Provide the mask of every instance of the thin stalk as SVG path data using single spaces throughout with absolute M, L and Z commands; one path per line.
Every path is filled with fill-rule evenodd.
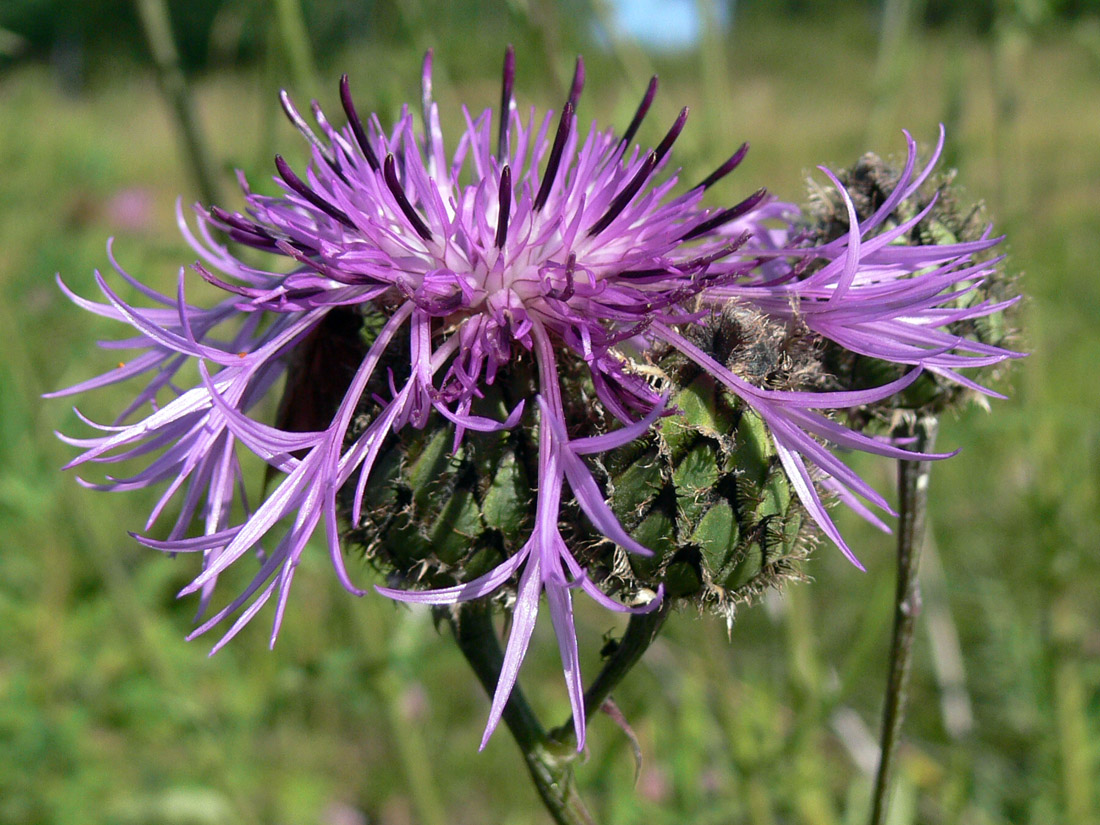
M 603 706 L 614 689 L 639 660 L 658 635 L 671 611 L 670 600 L 664 599 L 659 607 L 649 613 L 632 615 L 623 636 L 615 650 L 584 694 L 585 716 L 589 717 Z M 575 732 L 572 720 L 568 720 L 549 734 L 555 742 L 575 744 Z
M 558 825 L 594 825 L 594 821 L 578 795 L 570 767 L 577 757 L 576 750 L 549 737 L 517 685 L 504 709 L 503 720 L 524 757 L 529 772 L 545 808 Z M 474 603 L 465 603 L 451 609 L 436 609 L 436 616 L 450 625 L 458 646 L 488 694 L 492 696 L 495 690 L 503 662 L 503 655 L 492 622 L 491 606 Z
M 880 760 L 874 788 L 870 825 L 883 825 L 886 820 L 890 782 L 903 721 L 912 659 L 912 644 L 916 621 L 921 605 L 918 575 L 919 559 L 925 531 L 930 462 L 898 460 L 899 518 L 897 541 L 897 580 L 893 637 L 885 705 L 883 714 Z M 906 421 L 894 429 L 894 436 L 912 438 L 912 450 L 926 453 L 933 449 L 939 421 L 933 416 L 923 416 L 914 420 Z
M 134 0 L 152 56 L 160 88 L 172 112 L 184 144 L 184 149 L 202 199 L 207 205 L 219 202 L 218 189 L 211 156 L 199 125 L 192 98 L 182 71 L 172 31 L 170 17 L 165 0 Z

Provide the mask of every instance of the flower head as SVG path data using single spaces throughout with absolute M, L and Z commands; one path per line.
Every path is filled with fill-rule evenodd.
M 566 497 L 606 542 L 641 558 L 652 553 L 620 523 L 586 457 L 609 454 L 637 441 L 682 410 L 668 401 L 675 380 L 659 368 L 661 352 L 693 366 L 767 427 L 773 453 L 809 518 L 855 562 L 821 501 L 824 489 L 877 521 L 860 499 L 889 512 L 887 501 L 836 457 L 827 444 L 894 457 L 913 457 L 899 445 L 850 429 L 821 411 L 854 408 L 895 396 L 925 369 L 967 384 L 958 369 L 1008 358 L 1008 351 L 962 339 L 946 329 L 957 320 L 999 310 L 995 304 L 952 305 L 992 273 L 996 262 L 975 262 L 997 239 L 919 248 L 896 243 L 923 215 L 882 231 L 882 224 L 920 185 L 933 165 L 915 171 L 915 146 L 894 191 L 876 211 L 860 219 L 841 189 L 850 217 L 847 233 L 824 244 L 808 244 L 796 231 L 797 211 L 757 191 L 724 209 L 704 206 L 704 194 L 742 162 L 745 145 L 697 186 L 684 189 L 666 168 L 689 113 L 684 109 L 655 148 L 642 151 L 632 141 L 657 92 L 655 77 L 625 132 L 581 128 L 576 113 L 585 70 L 579 59 L 570 94 L 560 113 L 522 112 L 513 101 L 514 56 L 506 54 L 501 111 L 465 115 L 466 127 L 448 152 L 431 92 L 431 54 L 424 61 L 422 127 L 406 108 L 389 132 L 354 108 L 346 76 L 339 87 L 347 125 L 336 129 L 315 105 L 316 133 L 283 94 L 283 108 L 311 145 L 311 163 L 301 175 L 276 157 L 280 197 L 245 192 L 245 213 L 197 208 L 197 231 L 180 216 L 180 229 L 200 257 L 193 270 L 227 295 L 211 309 L 188 303 L 183 269 L 175 296 L 144 287 L 111 259 L 116 271 L 154 304 L 132 307 L 97 274 L 106 303 L 91 302 L 64 290 L 79 306 L 130 325 L 134 336 L 109 346 L 139 351 L 127 364 L 56 395 L 75 393 L 143 375 L 148 384 L 100 437 L 66 440 L 85 450 L 69 465 L 146 458 L 145 468 L 129 478 L 109 478 L 97 488 L 117 490 L 168 484 L 145 527 L 148 532 L 175 499 L 181 511 L 164 538 L 138 537 L 154 549 L 202 554 L 202 571 L 182 593 L 201 592 L 204 610 L 220 574 L 248 553 L 258 554 L 260 568 L 246 590 L 199 625 L 195 636 L 239 613 L 215 649 L 232 637 L 274 596 L 274 644 L 295 570 L 310 537 L 323 527 L 333 565 L 346 589 L 362 595 L 345 568 L 340 519 L 359 525 L 384 445 L 403 432 L 450 425 L 455 453 L 476 433 L 501 433 L 537 425 L 532 517 L 519 548 L 481 575 L 429 590 L 378 589 L 396 600 L 444 605 L 485 597 L 516 581 L 513 624 L 484 738 L 498 723 L 528 646 L 543 592 L 557 635 L 580 748 L 584 742 L 584 706 L 571 598 L 577 588 L 613 611 L 644 611 L 657 607 L 663 587 L 624 605 L 589 576 L 561 532 Z M 733 308 L 804 337 L 907 366 L 902 376 L 870 389 L 830 388 L 825 381 L 777 387 L 748 369 L 735 341 L 721 353 L 704 342 Z M 243 450 L 261 457 L 281 479 L 256 502 L 247 500 L 239 459 Z M 290 272 L 254 268 L 218 241 L 215 230 L 242 244 L 290 262 Z M 275 424 L 257 420 L 257 405 L 285 376 L 287 385 Z M 186 363 L 198 364 L 198 382 L 179 387 L 177 378 Z M 196 518 L 202 534 L 187 535 Z

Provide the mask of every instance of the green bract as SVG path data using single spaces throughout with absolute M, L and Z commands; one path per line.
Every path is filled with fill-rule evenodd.
M 809 532 L 762 418 L 694 364 L 671 350 L 650 353 L 635 366 L 669 394 L 670 411 L 645 437 L 587 460 L 614 514 L 633 537 L 654 553 L 649 557 L 626 553 L 595 532 L 571 500 L 563 508 L 562 531 L 589 576 L 607 592 L 629 603 L 648 600 L 662 584 L 667 597 L 730 617 L 737 603 L 751 600 L 769 587 L 800 576 L 799 565 L 810 545 Z M 444 421 L 399 438 L 380 457 L 364 501 L 363 523 L 348 536 L 397 586 L 446 587 L 471 581 L 519 550 L 533 523 L 537 483 L 537 416 L 528 411 L 525 426 L 499 433 L 468 433 L 454 453 L 454 426 Z M 818 373 L 813 354 L 800 338 L 744 308 L 730 307 L 695 333 L 695 342 L 726 364 L 751 356 L 763 379 L 785 388 Z M 482 413 L 500 415 L 528 390 L 513 385 L 534 380 L 521 358 L 512 369 L 513 386 L 494 386 L 482 401 Z M 567 412 L 575 423 L 600 426 L 590 386 L 577 371 L 575 392 L 565 399 Z

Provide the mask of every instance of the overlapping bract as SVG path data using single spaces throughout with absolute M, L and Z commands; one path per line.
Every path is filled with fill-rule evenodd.
M 200 592 L 204 612 L 220 573 L 250 551 L 259 555 L 260 568 L 245 591 L 199 625 L 196 636 L 241 611 L 215 649 L 234 636 L 273 595 L 276 603 L 271 642 L 278 633 L 295 569 L 310 537 L 323 525 L 333 565 L 346 589 L 361 594 L 346 571 L 340 544 L 338 493 L 352 486 L 351 519 L 357 523 L 374 462 L 390 434 L 444 420 L 454 425 L 456 448 L 469 432 L 508 429 L 538 415 L 539 454 L 534 526 L 522 547 L 497 568 L 465 585 L 431 591 L 382 590 L 400 600 L 444 605 L 487 596 L 518 576 L 512 630 L 484 738 L 498 723 L 530 640 L 541 595 L 545 591 L 559 642 L 580 748 L 586 723 L 570 594 L 578 587 L 611 610 L 650 610 L 658 604 L 621 605 L 589 580 L 558 532 L 559 510 L 566 487 L 597 531 L 629 552 L 648 554 L 618 523 L 582 456 L 613 449 L 643 435 L 659 416 L 676 413 L 639 367 L 646 348 L 660 342 L 694 361 L 763 418 L 798 497 L 818 527 L 855 561 L 820 500 L 822 487 L 874 520 L 860 499 L 889 512 L 887 501 L 839 460 L 826 444 L 893 457 L 912 456 L 898 446 L 849 429 L 820 412 L 873 403 L 903 390 L 923 368 L 986 392 L 957 371 L 1009 358 L 1013 353 L 951 335 L 950 323 L 1003 309 L 998 303 L 956 308 L 955 300 L 990 274 L 997 261 L 973 262 L 998 239 L 932 248 L 895 244 L 911 224 L 878 232 L 885 218 L 925 180 L 937 157 L 915 174 L 915 144 L 895 193 L 862 223 L 851 208 L 849 234 L 825 246 L 805 249 L 788 230 L 798 211 L 757 192 L 726 210 L 703 206 L 704 193 L 741 163 L 744 145 L 702 183 L 676 196 L 677 175 L 660 176 L 687 118 L 686 108 L 656 148 L 642 152 L 632 140 L 657 91 L 655 78 L 626 133 L 580 129 L 575 112 L 585 76 L 581 61 L 561 114 L 521 114 L 512 100 L 514 58 L 509 50 L 495 138 L 492 111 L 470 116 L 452 154 L 448 156 L 430 88 L 431 55 L 425 60 L 423 130 L 406 109 L 390 132 L 358 116 L 345 79 L 340 90 L 348 125 L 337 130 L 314 105 L 317 135 L 284 95 L 284 109 L 312 146 L 312 161 L 303 178 L 277 157 L 281 197 L 246 193 L 246 214 L 198 209 L 197 233 L 180 217 L 180 229 L 201 258 L 194 271 L 229 295 L 210 310 L 188 304 L 182 269 L 176 296 L 162 295 L 144 286 L 111 259 L 117 273 L 155 305 L 131 307 L 97 274 L 106 303 L 91 302 L 62 289 L 81 307 L 132 326 L 135 336 L 105 346 L 139 351 L 127 364 L 55 395 L 70 395 L 143 375 L 148 383 L 101 437 L 65 440 L 85 450 L 68 466 L 146 459 L 144 470 L 92 486 L 113 491 L 168 484 L 144 529 L 150 531 L 173 499 L 181 511 L 163 539 L 138 538 L 161 551 L 202 553 L 202 571 L 182 593 Z M 777 391 L 754 385 L 698 347 L 685 332 L 729 301 L 739 301 L 862 354 L 914 367 L 899 380 L 869 390 L 825 392 Z M 254 419 L 253 406 L 276 387 L 294 356 L 330 313 L 351 309 L 383 316 L 326 425 L 299 433 Z M 599 403 L 619 425 L 611 430 L 572 438 L 562 399 L 561 359 L 584 364 Z M 473 411 L 485 385 L 509 380 L 510 365 L 521 352 L 537 366 L 537 392 L 498 421 Z M 408 373 L 390 376 L 377 413 L 364 428 L 352 429 L 352 420 L 385 358 L 407 346 Z M 249 450 L 284 476 L 259 502 L 248 502 L 238 459 Z M 214 238 L 214 228 L 237 242 L 295 262 L 289 275 L 252 268 Z M 188 388 L 175 381 L 186 363 L 198 363 L 199 380 Z M 186 535 L 196 519 L 202 534 Z

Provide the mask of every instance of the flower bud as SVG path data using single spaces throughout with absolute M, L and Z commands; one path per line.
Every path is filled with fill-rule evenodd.
M 877 228 L 877 234 L 890 231 L 928 208 L 928 214 L 893 243 L 908 246 L 947 246 L 978 241 L 988 236 L 989 226 L 983 203 L 970 203 L 955 181 L 955 171 L 951 170 L 932 177 L 914 197 L 902 201 Z M 980 281 L 961 281 L 959 287 L 975 286 L 944 305 L 945 309 L 974 310 L 985 304 L 998 309 L 986 314 L 971 312 L 945 325 L 945 332 L 987 347 L 1002 348 L 1012 346 L 1018 337 L 1015 296 L 1019 295 L 1016 275 L 992 264 Z M 983 389 L 928 370 L 903 392 L 869 406 L 863 413 L 888 418 L 898 409 L 921 414 L 939 414 L 948 409 L 958 409 L 973 401 L 982 402 Z M 901 172 L 874 153 L 867 153 L 852 167 L 836 174 L 843 184 L 861 222 L 873 215 L 899 184 Z M 826 348 L 825 364 L 845 388 L 858 389 L 877 386 L 898 378 L 906 366 L 861 355 L 843 347 L 832 345 Z M 810 212 L 812 243 L 824 245 L 848 234 L 849 228 L 848 212 L 837 188 L 814 188 Z M 996 381 L 1008 361 L 1001 359 L 987 368 L 983 379 Z M 996 262 L 993 249 L 974 254 L 976 261 Z

